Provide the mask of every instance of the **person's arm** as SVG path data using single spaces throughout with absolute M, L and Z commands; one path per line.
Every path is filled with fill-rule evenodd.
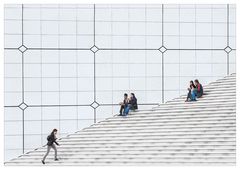
M 200 92 L 200 84 L 198 84 L 197 90 Z
M 57 143 L 55 139 L 54 143 L 59 146 L 59 145 L 58 141 Z
M 57 145 L 58 145 L 60 144 L 56 141 L 57 139 L 54 135 L 53 139 L 55 140 L 53 142 Z

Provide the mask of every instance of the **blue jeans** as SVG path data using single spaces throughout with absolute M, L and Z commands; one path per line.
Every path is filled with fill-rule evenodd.
M 130 106 L 128 104 L 127 107 L 126 105 L 124 109 L 123 116 L 124 116 L 128 115 L 130 108 Z
M 196 91 L 194 89 L 191 93 L 191 101 L 196 101 Z

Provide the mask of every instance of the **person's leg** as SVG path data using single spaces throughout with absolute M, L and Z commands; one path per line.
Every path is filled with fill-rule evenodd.
M 128 113 L 130 108 L 129 108 L 128 104 L 126 107 L 125 105 L 124 112 L 124 116 L 127 116 Z
M 45 161 L 45 160 L 49 153 L 51 148 L 51 146 L 47 146 L 47 151 L 42 160 L 44 163 Z
M 196 101 L 196 95 L 195 91 L 192 91 L 191 94 L 191 101 Z
M 127 116 L 129 112 L 131 110 L 133 110 L 133 105 L 132 104 L 128 104 Z
M 57 155 L 57 150 L 55 144 L 53 144 L 52 147 L 54 150 L 55 154 L 54 157 L 55 155 L 55 160 L 58 160 Z
M 122 114 L 124 109 L 124 105 L 121 105 L 120 108 L 120 117 Z
M 191 90 L 188 90 L 187 98 L 186 101 L 188 101 L 188 99 L 191 99 Z
M 202 97 L 202 93 L 197 93 L 197 98 L 198 98 Z

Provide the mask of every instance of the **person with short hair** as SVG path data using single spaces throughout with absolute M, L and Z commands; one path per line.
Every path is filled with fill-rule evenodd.
M 51 133 L 47 138 L 47 151 L 42 160 L 42 163 L 45 164 L 45 160 L 49 153 L 51 148 L 53 148 L 55 152 L 55 159 L 53 160 L 58 161 L 57 154 L 57 150 L 55 144 L 59 146 L 58 142 L 56 142 L 56 139 L 57 129 L 53 129 Z

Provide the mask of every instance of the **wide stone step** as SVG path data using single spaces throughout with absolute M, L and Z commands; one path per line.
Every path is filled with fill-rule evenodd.
M 83 147 L 85 146 L 80 145 L 78 150 L 69 149 L 69 153 L 67 149 L 62 148 L 61 152 L 58 153 L 62 154 L 71 154 L 75 153 L 77 154 L 85 152 L 89 152 L 93 154 L 93 152 L 98 153 L 109 152 L 130 152 L 130 151 L 135 153 L 136 152 L 157 152 L 160 154 L 173 154 L 192 153 L 199 153 L 204 154 L 202 153 L 209 154 L 218 154 L 222 153 L 226 154 L 228 153 L 232 154 L 236 153 L 233 147 L 229 153 L 229 149 L 224 149 L 220 148 L 220 150 L 213 148 L 206 150 L 205 148 L 201 148 L 203 149 L 197 151 L 194 149 L 190 148 L 186 148 L 186 150 L 178 150 L 178 152 L 176 152 L 175 148 L 167 148 L 167 150 L 163 149 L 159 149 L 159 144 L 154 144 L 151 146 L 150 144 L 145 146 L 141 146 L 140 144 L 136 145 L 121 145 L 121 147 L 117 145 L 114 145 L 110 147 L 106 146 L 105 147 L 101 146 L 102 147 L 97 146 L 97 145 L 93 147 L 89 146 Z M 46 147 L 42 147 L 34 151 L 26 153 L 25 155 L 41 155 L 46 152 Z M 52 153 L 55 151 L 51 150 L 49 151 Z M 200 146 L 202 145 L 197 145 Z M 225 151 L 227 150 L 228 152 Z
M 159 151 L 155 151 L 149 152 L 151 151 L 145 152 L 147 151 L 130 152 L 126 151 L 122 152 L 113 152 L 107 153 L 109 152 L 94 153 L 90 151 L 86 154 L 87 154 L 91 155 L 92 154 L 99 156 L 108 154 L 109 155 L 140 155 L 153 154 L 157 154 L 165 157 L 172 156 L 191 156 L 195 157 L 204 156 L 218 156 L 216 157 L 223 156 L 234 156 L 237 154 L 234 152 L 230 152 L 224 153 L 226 152 L 221 153 L 207 152 L 187 152 L 175 153 L 171 152 L 167 153 L 157 152 Z M 80 152 L 76 154 L 74 153 L 59 153 L 58 156 L 60 159 L 64 157 L 67 158 L 74 156 L 77 157 L 84 156 L 85 154 L 85 153 L 82 153 Z M 31 158 L 40 159 L 43 157 L 44 153 L 45 152 L 37 153 L 37 152 L 34 154 L 26 154 L 21 156 L 21 158 L 25 158 L 27 159 L 31 157 Z M 47 157 L 46 161 L 51 160 L 52 160 L 51 156 Z M 49 155 L 55 154 L 54 153 L 54 151 L 51 151 Z
M 152 131 L 152 129 L 143 130 L 139 129 L 134 130 L 130 130 L 126 132 L 122 131 L 122 129 L 119 130 L 117 129 L 113 131 L 105 130 L 99 131 L 93 132 L 95 131 L 85 131 L 77 133 L 74 134 L 79 134 L 93 136 L 91 135 L 102 136 L 112 136 L 116 135 L 116 133 L 120 136 L 126 134 L 124 133 L 133 134 L 137 134 L 141 133 L 143 134 L 152 132 L 153 133 L 164 132 L 172 133 L 174 132 L 178 133 L 183 132 L 181 133 L 196 132 L 200 132 L 205 133 L 207 131 L 215 133 L 227 132 L 227 131 L 231 132 L 235 132 L 235 128 L 231 128 L 225 129 L 221 128 L 223 129 L 199 129 L 201 130 L 197 129 L 182 129 L 184 130 L 178 129 L 157 129 L 153 132 Z M 72 134 L 67 137 L 74 135 Z
M 211 105 L 209 106 L 217 104 L 215 105 L 218 105 L 222 104 L 223 105 L 227 105 L 228 103 L 231 104 L 236 104 L 236 100 L 232 99 L 228 99 L 230 100 L 225 101 L 227 100 L 223 100 L 213 101 L 212 102 L 201 100 L 202 101 L 192 102 L 180 102 L 177 104 L 177 106 L 185 106 L 192 107 L 200 105 L 205 105 L 206 107 L 206 104 Z M 160 106 L 156 106 L 156 107 L 165 106 L 176 106 L 176 105 L 175 103 L 165 103 L 163 104 L 158 105 Z M 154 106 L 153 109 L 155 108 Z
M 232 128 L 235 129 L 235 124 L 226 124 L 224 125 L 214 125 L 210 126 L 204 125 L 200 125 L 196 126 L 192 125 L 175 126 L 169 126 L 165 127 L 153 126 L 145 127 L 144 129 L 147 130 L 154 130 L 154 131 L 159 129 L 168 131 L 169 130 L 186 130 L 188 128 L 194 130 L 192 131 L 204 128 L 207 130 L 209 129 L 209 130 L 220 127 L 221 128 L 225 128 L 231 130 Z M 127 127 L 121 127 L 113 129 L 111 128 L 102 127 L 99 129 L 95 129 L 87 128 L 80 132 L 83 133 L 105 133 L 116 132 L 116 133 L 121 130 L 122 132 L 129 130 L 129 128 Z M 136 127 L 130 129 L 132 130 L 139 130 L 139 131 L 143 129 L 142 127 L 140 126 Z
M 203 166 L 222 166 L 223 164 L 226 166 L 233 166 L 237 163 L 235 161 L 231 161 L 222 163 L 221 161 L 217 162 L 216 161 L 208 162 L 203 161 L 193 162 L 180 162 L 176 161 L 166 162 L 149 162 L 151 161 L 146 162 L 140 161 L 139 163 L 137 162 L 116 162 L 118 163 L 108 162 L 94 163 L 86 162 L 76 162 L 72 163 L 66 162 L 60 162 L 50 161 L 52 162 L 47 162 L 44 166 L 92 166 L 125 166 L 138 166 L 142 165 L 147 166 L 188 166 L 198 166 L 196 165 Z M 41 162 L 30 163 L 26 162 L 21 163 L 17 162 L 18 163 L 13 162 L 12 162 L 5 163 L 5 166 L 27 166 L 31 165 L 32 166 L 43 166 L 43 165 L 42 164 Z
M 107 121 L 106 122 L 104 121 L 98 123 L 94 125 L 94 127 L 105 126 L 119 126 L 132 125 L 132 123 L 135 123 L 135 125 L 143 125 L 143 126 L 147 124 L 147 125 L 154 124 L 158 124 L 160 125 L 165 124 L 172 123 L 176 122 L 178 124 L 187 122 L 185 123 L 187 124 L 198 123 L 198 124 L 210 122 L 208 123 L 220 123 L 224 122 L 225 123 L 228 121 L 235 121 L 235 116 L 230 116 L 226 118 L 216 118 L 212 117 L 201 119 L 203 118 L 198 118 L 180 119 L 182 118 L 176 119 L 163 119 L 151 121 L 146 120 L 140 121 L 129 120 L 127 121 L 121 121 L 121 124 L 117 124 L 117 122 Z M 126 119 L 128 117 L 122 117 L 122 119 Z
M 210 122 L 200 122 L 202 123 L 194 122 L 189 122 L 184 124 L 182 123 L 173 123 L 155 124 L 139 124 L 134 126 L 137 127 L 143 128 L 147 127 L 152 128 L 154 127 L 163 128 L 181 128 L 185 127 L 192 126 L 192 128 L 203 127 L 209 127 L 209 128 L 216 125 L 223 126 L 231 126 L 231 127 L 236 125 L 235 122 L 236 124 L 235 120 L 233 121 L 228 121 L 220 122 L 222 123 L 212 121 Z M 105 130 L 107 129 L 110 130 L 114 128 L 117 129 L 121 128 L 125 128 L 130 129 L 128 128 L 132 126 L 131 125 L 117 126 L 99 126 L 98 127 L 96 123 L 89 128 L 85 128 L 84 130 L 96 130 L 100 128 L 100 127 Z
M 114 154 L 110 154 L 94 155 L 95 154 L 87 155 L 80 155 L 68 157 L 60 157 L 58 158 L 64 161 L 65 160 L 71 160 L 71 161 L 75 160 L 96 159 L 102 159 L 100 160 L 109 159 L 133 159 L 140 158 L 140 159 L 144 158 L 151 159 L 155 159 L 157 158 L 166 160 L 171 159 L 197 159 L 201 158 L 208 159 L 228 159 L 230 160 L 235 158 L 234 156 L 224 155 L 220 156 L 204 155 L 181 155 L 183 156 L 175 155 L 168 156 L 164 155 L 150 154 L 141 154 L 137 153 L 139 154 L 129 154 L 123 155 L 119 154 L 119 155 Z M 35 161 L 33 160 L 39 161 L 39 158 L 41 157 L 22 157 L 18 159 L 20 160 L 15 160 L 16 162 L 21 161 L 30 160 Z M 50 159 L 48 158 L 48 160 L 52 160 Z
M 140 117 L 142 118 L 152 116 L 152 117 L 165 116 L 184 116 L 182 115 L 186 116 L 189 115 L 193 116 L 194 115 L 198 116 L 199 114 L 198 112 L 192 111 L 187 111 L 185 112 L 182 110 L 169 113 L 169 111 L 157 110 L 153 110 L 155 111 L 147 111 L 131 112 L 128 114 L 128 118 L 130 119 L 136 117 Z M 236 114 L 236 110 L 234 109 L 222 109 L 213 112 L 212 110 L 207 111 L 203 111 L 202 110 L 201 115 L 209 115 L 210 117 L 214 115 L 221 114 Z M 111 118 L 107 118 L 106 120 L 115 119 L 120 119 L 123 117 L 117 116 L 118 114 L 117 115 Z
M 203 100 L 208 101 L 210 102 L 214 100 L 215 101 L 222 100 L 226 99 L 224 100 L 227 101 L 231 99 L 235 99 L 236 95 L 236 93 L 229 93 L 228 95 L 222 94 L 209 94 L 203 95 L 201 98 L 197 98 L 197 101 L 194 102 L 197 102 Z M 187 95 L 188 94 L 184 95 L 183 95 L 178 98 L 173 99 L 173 100 L 168 101 L 168 103 L 172 102 L 173 101 L 178 101 L 185 102 Z
M 91 137 L 92 136 L 97 137 L 112 136 L 116 136 L 116 132 L 117 134 L 117 136 L 124 136 L 126 133 L 130 135 L 139 134 L 147 134 L 151 132 L 151 133 L 156 134 L 163 132 L 171 134 L 172 133 L 196 133 L 194 132 L 201 133 L 220 133 L 231 132 L 231 133 L 235 132 L 235 128 L 223 129 L 224 128 L 220 129 L 210 129 L 198 130 L 200 129 L 194 130 L 196 129 L 190 130 L 181 130 L 171 129 L 167 130 L 163 129 L 156 129 L 153 133 L 152 130 L 133 130 L 125 131 L 125 132 L 121 130 L 109 131 L 104 131 L 90 132 L 92 131 L 81 132 L 69 135 L 68 137 L 72 136 L 73 135 L 79 135 L 83 136 L 83 135 Z
M 179 158 L 180 157 L 173 158 L 175 157 L 164 158 L 160 158 L 156 156 L 154 158 L 154 156 L 147 158 L 149 157 L 137 157 L 133 157 L 130 159 L 126 157 L 124 158 L 101 158 L 97 159 L 93 158 L 83 158 L 75 160 L 71 157 L 72 158 L 67 161 L 70 163 L 70 162 L 74 164 L 76 162 L 84 162 L 93 164 L 102 162 L 103 163 L 110 163 L 108 164 L 115 163 L 120 163 L 127 162 L 131 163 L 132 162 L 142 164 L 143 162 L 144 161 L 153 163 L 152 162 L 160 163 L 158 162 L 174 162 L 174 160 L 177 162 L 184 162 L 188 163 L 192 162 L 197 163 L 202 161 L 207 162 L 222 162 L 220 163 L 231 162 L 231 163 L 235 162 L 235 157 L 218 157 L 212 158 L 214 157 L 209 158 L 202 156 L 204 157 L 192 157 L 194 158 L 189 157 L 185 157 Z M 34 160 L 28 159 L 30 160 L 14 160 L 13 162 L 17 163 L 22 163 L 26 162 L 31 163 L 37 162 L 40 160 Z M 63 164 L 65 164 L 65 160 L 63 160 Z M 60 163 L 61 160 L 57 162 Z
M 209 111 L 215 112 L 219 112 L 219 110 L 224 111 L 236 111 L 236 108 L 231 106 L 227 106 L 220 109 L 212 108 L 208 108 L 202 109 L 204 108 L 200 109 L 202 110 L 193 108 L 187 109 L 173 109 L 172 108 L 171 113 L 180 113 L 184 112 L 185 113 L 190 112 L 194 112 L 200 114 L 202 112 L 211 112 Z M 160 113 L 158 114 L 163 113 L 169 113 L 169 110 L 161 109 L 158 109 L 154 110 L 152 112 L 148 111 L 143 111 L 135 113 L 133 112 L 131 113 L 135 114 L 149 114 Z
M 88 144 L 86 145 L 80 142 L 81 143 L 77 142 L 82 140 L 80 138 L 78 141 L 74 140 L 76 141 L 60 140 L 59 142 L 60 144 L 76 145 L 82 150 L 93 150 L 91 149 L 98 150 L 108 150 L 106 149 L 113 150 L 141 150 L 141 148 L 145 148 L 146 147 L 149 149 L 157 150 L 157 147 L 163 145 L 169 145 L 167 146 L 174 145 L 207 145 L 205 144 L 213 145 L 217 145 L 215 146 L 222 145 L 236 145 L 236 141 L 224 141 L 220 140 L 216 141 L 207 141 L 203 140 L 193 141 L 173 141 L 169 140 L 163 141 L 159 141 L 156 143 L 138 143 L 134 144 L 134 148 L 131 143 L 121 143 L 121 145 L 120 146 L 113 144 L 109 144 L 108 146 L 102 147 L 104 146 L 100 144 L 96 144 L 92 145 Z
M 159 120 L 151 119 L 144 119 L 134 120 L 125 121 L 126 118 L 121 118 L 124 120 L 109 121 L 105 121 L 99 122 L 99 123 L 94 125 L 94 129 L 96 127 L 102 127 L 106 125 L 106 127 L 112 126 L 116 126 L 114 125 L 121 127 L 127 125 L 131 125 L 129 124 L 134 123 L 137 125 L 143 125 L 143 126 L 147 124 L 151 125 L 156 124 L 160 125 L 177 122 L 180 123 L 185 123 L 183 122 L 191 123 L 195 122 L 204 123 L 211 121 L 217 121 L 220 123 L 224 121 L 225 120 L 230 120 L 235 121 L 235 114 L 234 116 L 222 117 L 213 117 L 199 118 L 195 117 L 183 118 L 177 118 L 175 119 L 167 118 Z
M 152 112 L 154 113 L 149 112 L 145 114 L 139 114 L 134 112 L 130 112 L 128 115 L 129 120 L 130 119 L 141 118 L 141 119 L 148 118 L 156 118 L 169 117 L 173 117 L 173 118 L 189 116 L 195 117 L 199 117 L 199 115 L 198 113 L 194 112 L 175 112 L 171 113 L 163 112 L 157 113 L 159 112 Z M 236 112 L 234 111 L 219 111 L 215 113 L 216 112 L 206 111 L 204 112 L 202 112 L 202 114 L 200 116 L 207 116 L 212 117 L 219 116 L 236 115 Z M 122 117 L 117 115 L 111 118 L 105 119 L 108 120 L 113 120 L 122 119 Z
M 194 107 L 194 109 L 200 108 L 198 109 L 204 108 L 216 108 L 217 111 L 217 108 L 226 106 L 230 107 L 229 106 L 235 107 L 236 103 L 231 102 L 227 103 L 208 103 L 210 104 L 206 107 L 206 103 L 196 103 L 196 104 L 192 106 L 191 104 L 186 104 L 188 103 L 192 103 L 190 102 L 186 102 L 185 106 L 184 104 L 180 105 L 161 105 L 157 107 L 154 107 L 153 110 L 160 109 L 171 109 L 175 108 L 174 109 L 178 108 L 181 109 L 179 108 L 184 109 L 190 109 Z

